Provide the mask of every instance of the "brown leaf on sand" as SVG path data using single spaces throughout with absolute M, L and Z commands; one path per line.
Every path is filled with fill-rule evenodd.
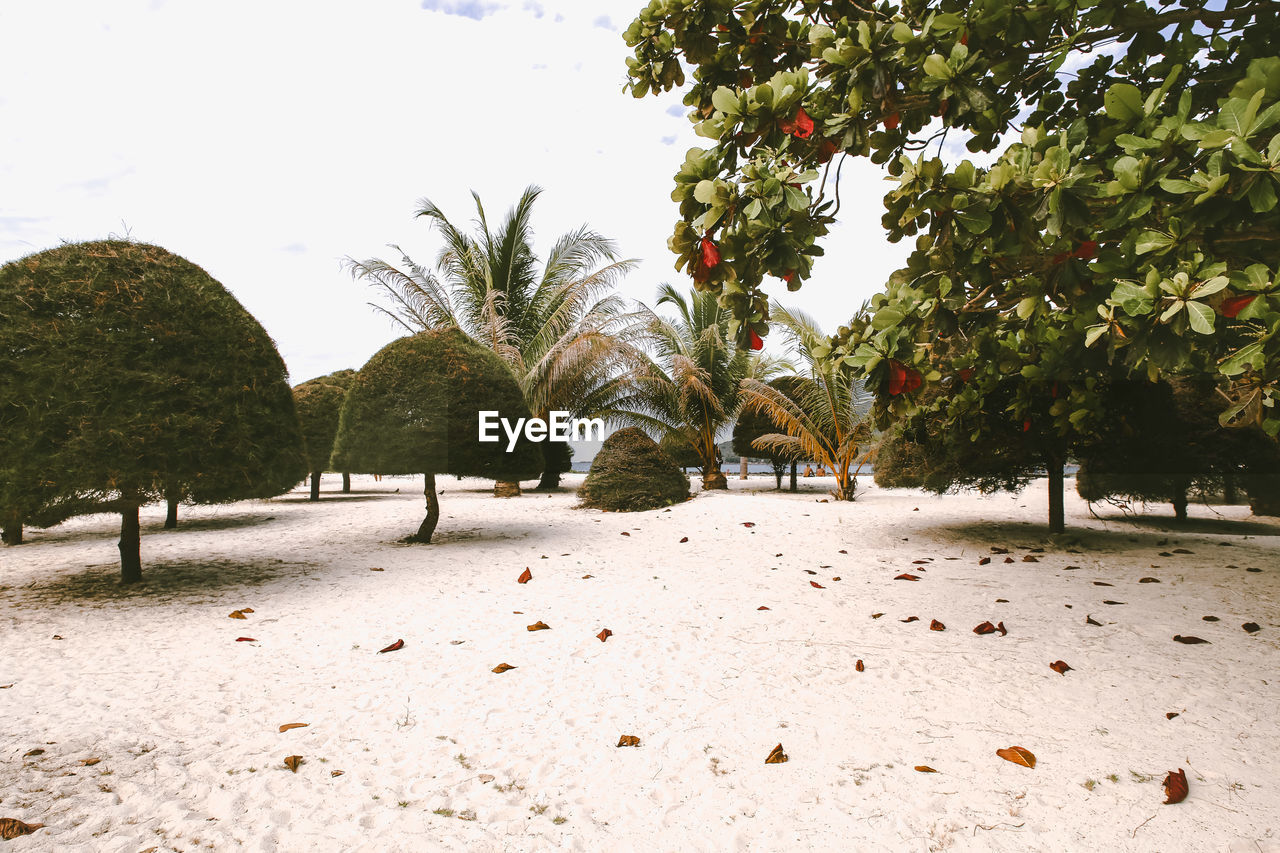
M 375 572 L 383 572 L 384 570 L 383 568 L 377 567 L 372 567 L 368 570 Z
M 1250 634 L 1256 633 L 1261 630 L 1257 622 L 1247 622 L 1242 625 L 1243 630 Z
M 1038 558 L 1032 555 L 1028 554 L 1023 556 L 1022 561 L 1032 563 L 1038 562 Z
M 918 576 L 908 573 L 902 573 L 894 578 L 895 580 L 916 581 L 921 580 Z
M 397 641 L 379 651 L 379 653 L 384 653 L 398 650 L 404 648 L 404 643 L 403 639 L 398 639 Z
M 8 683 L 10 684 L 0 685 L 0 689 L 8 689 L 13 687 L 15 683 Z
M 517 579 L 517 583 L 521 584 L 525 584 L 532 579 L 532 575 L 530 569 L 526 567 L 526 568 Z
M 532 625 L 527 626 L 527 631 L 531 632 L 536 631 L 545 630 L 549 630 L 549 626 L 545 623 L 540 620 Z
M 991 546 L 990 550 L 994 554 L 1008 554 L 1008 549 L 1002 547 L 996 546 Z
M 1009 603 L 1008 599 L 1001 598 L 997 598 L 995 603 Z
M 0 818 L 0 839 L 6 840 L 10 840 L 33 833 L 46 825 L 42 823 L 28 824 L 13 818 Z
M 784 763 L 789 760 L 789 756 L 784 752 L 781 744 L 778 743 L 769 754 L 765 761 L 766 764 L 775 764 Z
M 1095 581 L 1094 580 L 1093 585 L 1098 586 L 1111 587 L 1115 585 L 1107 582 Z
M 253 608 L 245 607 L 246 608 L 241 608 L 241 612 L 246 614 L 250 614 L 255 612 Z
M 743 526 L 747 528 L 751 528 L 755 526 L 755 522 L 743 522 L 742 525 Z
M 1105 605 L 1124 605 L 1126 602 L 1122 602 L 1113 600 L 1104 600 L 1102 603 Z
M 837 552 L 841 554 L 846 554 L 848 553 L 847 550 L 843 549 L 841 549 Z
M 345 771 L 339 770 L 332 770 L 331 773 L 331 777 L 335 778 L 344 775 Z
M 1219 617 L 1211 615 L 1206 616 L 1202 617 L 1202 621 L 1209 622 L 1216 622 L 1220 621 Z
M 681 544 L 687 543 L 689 541 L 689 537 L 685 536 L 680 539 L 679 542 Z
M 1096 626 L 1101 626 L 1101 623 L 1097 622 L 1098 621 L 1092 619 L 1091 615 L 1087 615 L 1086 624 Z
M 620 535 L 628 537 L 630 537 L 630 533 L 625 531 L 620 533 Z
M 931 621 L 930 630 L 935 631 L 944 631 L 946 625 L 935 619 Z
M 622 735 L 616 747 L 638 747 L 640 744 L 640 740 L 637 736 L 631 735 Z
M 229 614 L 229 618 L 236 619 L 248 619 L 243 610 L 235 610 Z
M 94 757 L 92 758 L 82 759 L 80 762 L 81 765 L 86 767 L 91 766 L 97 765 L 102 759 Z
M 234 641 L 239 642 L 257 642 L 255 638 L 245 637 L 239 637 Z
M 1173 640 L 1185 644 L 1207 644 L 1211 642 L 1195 636 L 1174 635 Z
M 1170 771 L 1164 780 L 1163 785 L 1166 795 L 1165 804 L 1174 804 L 1182 802 L 1187 797 L 1189 790 L 1188 782 L 1184 770 L 1180 768 L 1176 771 Z
M 610 629 L 605 628 L 595 636 L 602 642 L 605 642 L 613 633 Z
M 766 611 L 770 610 L 770 608 L 762 605 L 756 609 L 759 611 Z
M 938 771 L 931 767 L 926 765 L 918 765 L 914 767 L 915 771 L 923 773 L 937 773 Z
M 1035 767 L 1036 759 L 1034 755 L 1028 750 L 1019 746 L 1014 746 L 1009 748 L 999 749 L 996 752 L 997 756 L 1013 763 L 1031 768 Z
M 991 634 L 996 632 L 996 628 L 990 621 L 985 621 L 974 628 L 973 631 L 975 634 L 982 635 Z
M 285 757 L 284 766 L 287 767 L 295 773 L 297 773 L 300 766 L 302 766 L 302 755 L 291 755 Z
M 855 671 L 860 672 L 865 671 L 864 663 L 862 659 L 858 659 L 855 664 Z
M 978 565 L 986 565 L 991 563 L 991 557 L 987 556 L 979 558 Z
M 919 617 L 915 616 L 910 616 L 899 621 L 905 623 L 909 623 L 914 622 L 919 620 Z
M 876 619 L 877 619 L 881 618 L 884 614 L 883 612 L 872 613 L 871 618 Z
M 1008 632 L 1004 625 L 1003 621 L 999 621 L 996 626 L 996 630 L 1003 636 L 1006 636 Z
M 42 748 L 35 748 L 24 753 L 23 758 L 43 755 L 47 751 Z
M 279 732 L 282 733 L 290 730 L 310 726 L 306 723 L 287 723 L 289 724 L 284 724 L 279 727 Z
M 912 561 L 913 564 L 918 565 L 926 565 L 930 560 L 918 559 Z
M 824 586 L 813 581 L 810 581 L 810 585 L 815 588 L 820 589 L 825 589 Z
M 1165 716 L 1167 719 L 1171 720 L 1181 715 L 1177 712 L 1167 712 Z
M 1158 583 L 1162 582 L 1158 579 L 1153 577 L 1144 577 L 1140 578 L 1138 582 L 1142 584 L 1153 583 Z
M 1003 562 L 1007 564 L 1015 562 L 1013 558 L 1011 557 L 1005 557 Z
M 1061 675 L 1065 676 L 1066 672 L 1073 669 L 1064 661 L 1058 660 L 1049 664 L 1050 668 Z
M 594 577 L 594 576 L 590 574 L 585 574 L 587 575 L 582 576 L 582 579 L 590 579 Z
M 492 672 L 500 674 L 513 669 L 517 667 L 510 665 L 505 663 L 502 663 L 492 669 Z

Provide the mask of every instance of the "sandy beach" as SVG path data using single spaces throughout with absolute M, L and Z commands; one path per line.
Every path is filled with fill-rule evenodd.
M 828 502 L 821 483 L 803 480 L 800 494 L 774 492 L 771 475 L 740 481 L 731 473 L 729 493 L 705 494 L 666 510 L 626 514 L 577 509 L 572 489 L 499 501 L 483 481 L 440 478 L 442 519 L 432 546 L 398 544 L 422 518 L 421 479 L 355 477 L 352 495 L 326 475 L 320 503 L 308 503 L 303 487 L 275 500 L 183 509 L 180 529 L 162 531 L 163 506 L 143 510 L 143 584 L 120 588 L 114 516 L 80 517 L 0 552 L 0 815 L 47 826 L 5 845 L 11 851 L 365 850 L 369 851 L 1182 850 L 1280 851 L 1280 718 L 1280 519 L 1251 517 L 1248 508 L 1192 505 L 1190 523 L 1176 529 L 1168 506 L 1135 517 L 1067 495 L 1067 535 L 1048 535 L 1043 483 L 1018 494 L 944 496 L 864 486 L 855 503 Z M 1165 773 L 1184 767 L 1191 792 L 1182 804 L 1163 805 Z M 1017 745 L 1036 755 L 1034 769 L 999 758 L 995 751 Z M 1004 624 L 1008 635 L 973 633 L 983 621 Z M 764 763 L 778 743 L 790 760 Z

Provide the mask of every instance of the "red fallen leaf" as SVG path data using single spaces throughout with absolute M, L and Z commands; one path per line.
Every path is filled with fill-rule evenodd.
M 239 642 L 257 642 L 256 639 L 247 637 L 239 637 L 234 641 Z
M 1153 577 L 1143 577 L 1137 582 L 1142 583 L 1158 583 L 1162 582 L 1158 579 Z
M 770 608 L 762 605 L 756 609 L 759 611 L 765 611 L 770 610 Z
M 404 647 L 404 643 L 403 639 L 398 639 L 396 642 L 380 650 L 379 653 L 389 652 L 398 650 Z
M 1074 669 L 1064 662 L 1066 661 L 1059 660 L 1052 662 L 1049 667 L 1060 674 L 1065 676 L 1066 671 Z
M 919 617 L 915 616 L 911 616 L 904 619 L 900 620 L 900 622 L 905 623 L 909 623 L 919 621 Z
M 1015 746 L 1003 749 L 997 749 L 996 755 L 1010 762 L 1031 768 L 1034 768 L 1036 761 L 1035 756 L 1028 750 L 1019 746 Z
M 763 349 L 764 343 L 761 337 L 756 332 L 754 329 L 749 329 L 749 346 L 752 351 L 758 351 Z
M 1002 561 L 1007 564 L 1015 562 L 1013 561 L 1015 560 L 1011 557 L 1004 557 L 1006 558 Z
M 492 672 L 500 674 L 505 672 L 516 668 L 517 667 L 504 663 L 502 663 L 492 669 Z
M 1174 635 L 1173 639 L 1178 642 L 1185 644 L 1207 644 L 1211 642 L 1195 636 Z
M 299 755 L 292 755 L 285 757 L 284 762 L 285 766 L 293 772 L 296 773 L 299 767 L 304 761 L 303 757 Z
M 909 573 L 904 573 L 894 577 L 894 579 L 896 580 L 917 581 L 921 579 L 917 576 Z
M 996 628 L 990 621 L 985 621 L 973 629 L 973 632 L 978 635 L 984 635 L 991 634 L 996 632 Z
M 1180 768 L 1176 771 L 1170 771 L 1164 780 L 1163 785 L 1166 795 L 1165 804 L 1176 804 L 1185 800 L 1189 792 L 1188 782 L 1184 770 Z
M 1038 562 L 1038 558 L 1032 555 L 1025 555 L 1022 559 L 1023 562 L 1032 562 L 1030 563 Z
M 532 575 L 530 569 L 526 568 L 517 579 L 517 583 L 521 584 L 525 584 L 532 579 Z
M 1171 720 L 1181 715 L 1177 712 L 1169 712 L 1165 715 L 1168 720 Z
M 895 359 L 890 359 L 889 364 L 889 394 L 895 396 L 905 392 L 910 393 L 920 388 L 923 382 L 921 374 L 916 370 Z
M 833 583 L 834 582 L 839 582 L 842 578 L 838 576 L 832 578 Z
M 239 619 L 243 620 L 247 618 L 243 610 L 235 610 L 229 614 L 229 618 L 235 619 Z
M 847 550 L 843 549 L 842 549 L 837 552 L 841 554 L 846 554 L 848 553 Z
M 813 581 L 810 581 L 810 585 L 815 588 L 821 589 L 825 589 L 825 587 L 824 586 Z
M 1008 632 L 1004 625 L 1005 624 L 1001 621 L 996 624 L 996 629 L 1002 636 L 1006 636 Z
M 979 565 L 986 565 L 991 562 L 991 558 L 989 556 L 985 556 L 980 558 L 978 562 Z
M 741 522 L 742 526 L 749 528 L 756 526 L 754 522 Z
M 785 753 L 780 743 L 773 748 L 764 762 L 768 764 L 786 763 L 790 759 Z
M 931 621 L 930 630 L 935 631 L 944 631 L 946 625 L 935 619 Z
M 917 560 L 912 561 L 913 564 L 918 565 L 926 565 L 930 561 L 926 560 L 917 559 Z
M 602 642 L 605 642 L 613 633 L 610 629 L 605 628 L 595 636 Z
M 1226 299 L 1220 304 L 1220 310 L 1223 316 L 1230 318 L 1234 318 L 1250 304 L 1256 299 L 1257 294 L 1247 294 Z
M 279 728 L 279 732 L 282 733 L 290 730 L 310 726 L 306 723 L 290 723 L 286 724 L 282 724 Z
M 931 767 L 926 765 L 918 765 L 914 767 L 914 771 L 925 773 L 937 773 L 938 771 Z
M 1074 252 L 1075 257 L 1086 260 L 1095 258 L 1098 246 L 1098 242 L 1091 240 L 1087 240 L 1082 242 L 1078 248 Z
M 900 126 L 900 115 L 898 112 L 894 112 L 885 117 L 884 122 L 885 127 L 890 130 L 895 129 Z
M 858 672 L 864 672 L 865 668 L 863 660 L 858 659 L 855 664 L 855 670 Z
M 622 735 L 617 745 L 618 748 L 625 747 L 638 747 L 640 744 L 640 740 L 637 736 L 631 735 Z
M 13 818 L 4 818 L 0 820 L 0 839 L 6 840 L 10 840 L 33 833 L 46 825 L 42 823 L 28 824 Z
M 884 614 L 883 612 L 872 613 L 871 618 L 876 619 L 877 619 L 881 618 Z
M 527 626 L 527 631 L 531 632 L 550 629 L 548 625 L 542 621 L 538 621 L 532 625 Z
M 680 539 L 679 542 L 681 544 L 687 543 L 689 541 L 689 537 L 685 536 Z
M 1251 634 L 1259 632 L 1261 630 L 1259 625 L 1254 622 L 1243 623 L 1242 627 L 1246 632 Z
M 623 531 L 620 535 L 629 537 L 631 533 Z

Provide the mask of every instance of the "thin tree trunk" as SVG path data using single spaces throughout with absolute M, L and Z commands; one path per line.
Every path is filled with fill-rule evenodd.
M 798 462 L 792 461 L 790 465 L 789 487 L 789 491 L 794 492 L 798 490 L 797 478 Z
M 1175 514 L 1175 520 L 1180 523 L 1187 521 L 1187 511 L 1188 501 L 1187 492 L 1184 488 L 1180 488 L 1175 494 L 1172 502 Z
M 494 492 L 494 496 L 500 498 L 506 498 L 520 496 L 522 493 L 519 481 L 495 481 Z
M 556 444 L 549 440 L 542 442 L 543 470 L 540 481 L 536 489 L 540 490 L 557 489 L 560 484 L 560 473 L 554 470 L 558 461 L 553 455 Z
M 1225 503 L 1232 506 L 1238 502 L 1238 491 L 1234 473 L 1229 472 L 1224 475 L 1223 492 L 1223 498 Z
M 740 480 L 748 480 L 748 459 L 745 457 L 740 457 Z
M 6 545 L 20 545 L 23 541 L 23 526 L 20 513 L 16 510 L 8 510 L 3 515 L 2 531 L 0 531 L 0 540 Z
M 167 507 L 166 516 L 163 529 L 176 529 L 178 525 L 178 508 L 179 502 L 176 497 L 166 497 Z
M 427 513 L 418 530 L 408 541 L 426 544 L 430 544 L 432 536 L 438 523 L 440 512 L 439 504 L 434 473 L 426 473 L 425 478 L 424 493 L 426 501 L 426 507 Z
M 1063 461 L 1056 459 L 1050 459 L 1047 465 L 1048 475 L 1049 530 L 1053 533 L 1061 533 L 1065 531 L 1064 496 L 1064 476 Z
M 139 506 L 137 501 L 122 500 L 121 505 L 121 513 L 122 519 L 120 539 L 118 544 L 121 560 L 121 580 L 124 584 L 141 582 Z
M 777 490 L 782 490 L 782 480 L 786 467 L 784 463 L 780 463 L 775 460 L 772 465 L 775 476 Z
M 321 471 L 312 471 L 310 477 L 310 490 L 309 501 L 320 501 L 320 489 Z
M 350 493 L 351 489 L 351 476 L 349 472 L 342 472 L 342 493 Z

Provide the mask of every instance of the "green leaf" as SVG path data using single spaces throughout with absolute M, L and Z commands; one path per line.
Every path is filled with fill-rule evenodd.
M 1161 178 L 1158 183 L 1161 188 L 1168 192 L 1178 194 L 1182 194 L 1201 191 L 1201 187 L 1187 180 L 1168 178 Z
M 966 230 L 973 234 L 983 234 L 991 228 L 991 214 L 983 208 L 977 206 L 973 206 L 962 210 L 956 210 L 955 216 L 958 223 Z
M 923 69 L 929 76 L 945 80 L 949 80 L 952 76 L 952 72 L 947 63 L 945 58 L 939 54 L 932 54 L 923 61 Z
M 1109 87 L 1104 96 L 1104 108 L 1107 115 L 1112 118 L 1121 121 L 1131 121 L 1143 115 L 1141 92 L 1137 87 L 1127 83 L 1117 83 Z
M 1104 334 L 1108 331 L 1109 325 L 1104 323 L 1090 326 L 1087 328 L 1085 338 L 1085 346 L 1090 347 Z
M 891 34 L 893 39 L 900 43 L 906 43 L 914 40 L 915 35 L 910 26 L 900 21 L 894 24 Z
M 1215 276 L 1197 285 L 1192 293 L 1192 297 L 1196 299 L 1202 299 L 1207 296 L 1218 292 L 1224 289 L 1228 285 L 1229 281 L 1226 276 Z
M 1192 301 L 1186 303 L 1190 324 L 1193 330 L 1201 334 L 1212 334 L 1214 330 L 1214 310 L 1201 302 Z
M 1019 318 L 1025 320 L 1033 316 L 1041 302 L 1041 298 L 1034 296 L 1023 298 L 1017 305 L 1015 311 Z
M 732 90 L 724 86 L 716 88 L 712 95 L 712 104 L 718 110 L 727 115 L 740 115 L 740 103 L 737 94 Z
M 1121 184 L 1125 189 L 1131 191 L 1136 190 L 1141 186 L 1142 163 L 1136 158 L 1129 156 L 1118 158 L 1113 169 L 1114 173 Z
M 1153 304 L 1153 297 L 1146 289 L 1132 282 L 1121 281 L 1116 284 L 1110 299 L 1130 316 L 1138 316 L 1147 314 L 1151 311 Z
M 898 325 L 904 318 L 905 314 L 902 310 L 892 307 L 887 306 L 877 311 L 873 317 L 871 324 L 873 329 L 881 330 Z
M 1272 210 L 1277 205 L 1277 195 L 1273 182 L 1265 175 L 1261 175 L 1255 182 L 1248 192 L 1247 197 L 1254 212 L 1263 213 Z
M 1220 372 L 1227 376 L 1234 376 L 1242 373 L 1247 369 L 1257 369 L 1262 366 L 1264 359 L 1263 342 L 1259 341 L 1242 348 L 1234 353 L 1221 363 L 1219 368 Z
M 701 180 L 696 186 L 694 190 L 694 196 L 697 201 L 703 204 L 711 204 L 716 194 L 716 182 L 711 180 Z
M 1163 251 L 1172 247 L 1176 243 L 1170 235 L 1155 231 L 1145 231 L 1137 239 L 1135 249 L 1138 254 L 1144 254 L 1156 251 Z

